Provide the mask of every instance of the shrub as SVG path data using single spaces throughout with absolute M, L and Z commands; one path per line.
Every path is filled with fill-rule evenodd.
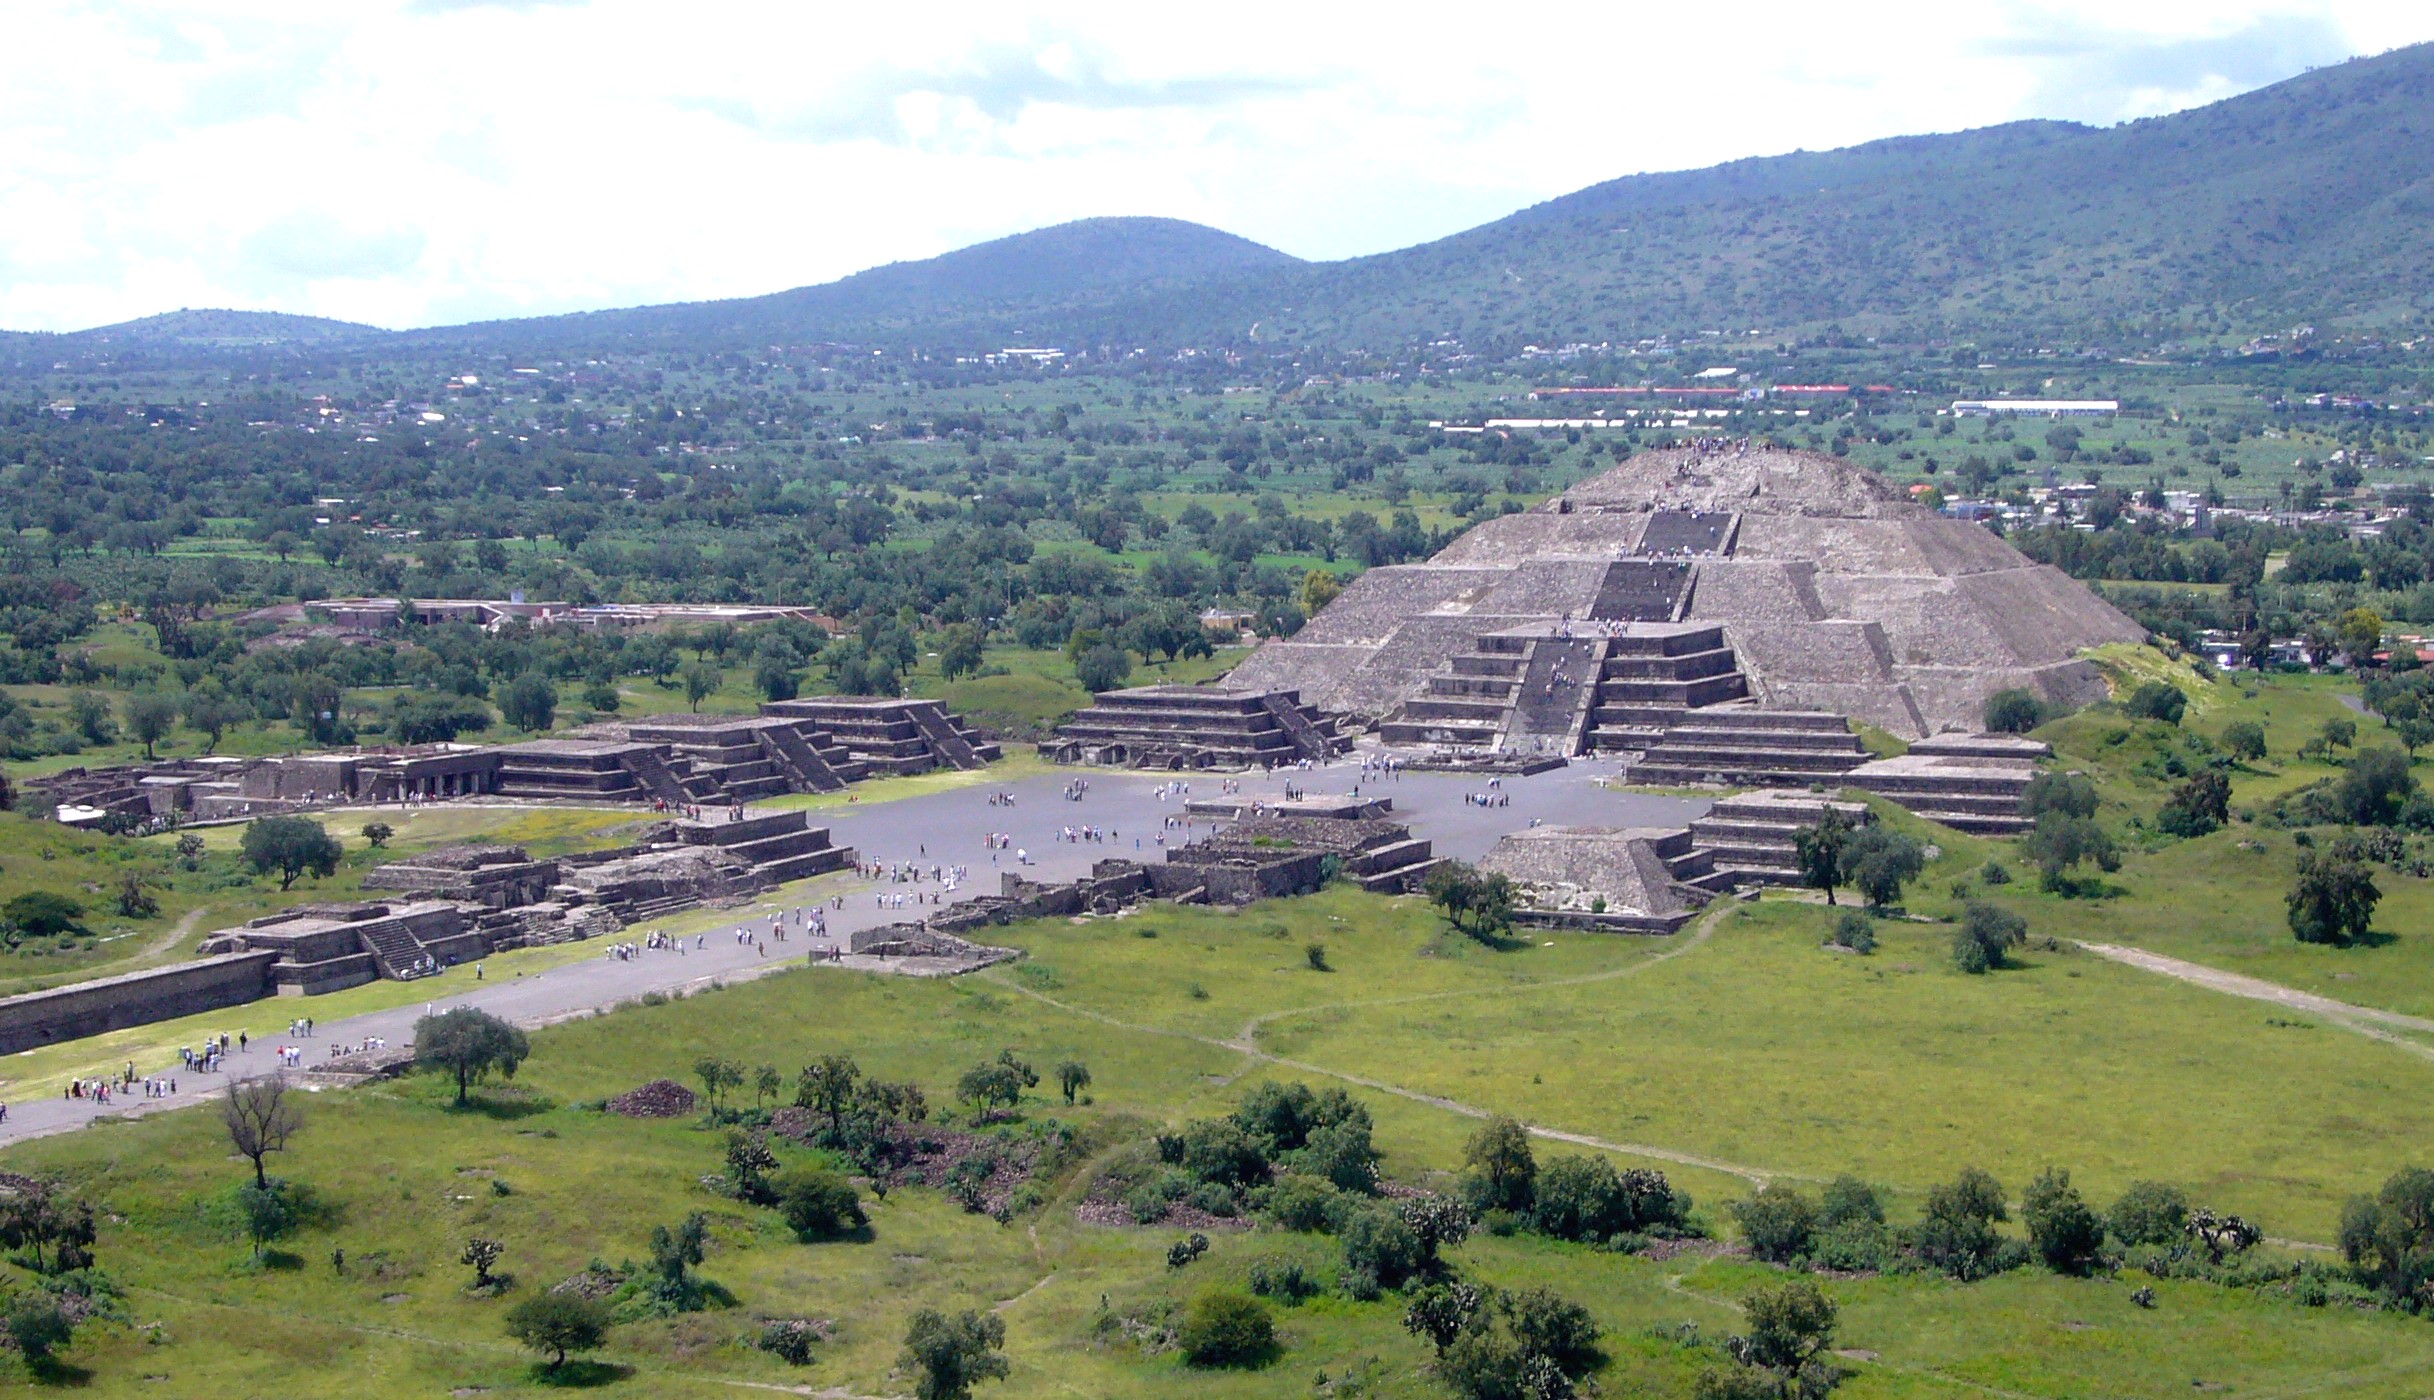
M 1196 1231 L 1171 1245 L 1167 1254 L 1167 1264 L 1170 1269 L 1184 1267 L 1205 1255 L 1210 1243 L 1206 1235 Z
M 48 1361 L 54 1352 L 72 1339 L 74 1323 L 57 1298 L 44 1293 L 33 1292 L 21 1296 L 8 1310 L 0 1325 L 23 1358 L 31 1365 Z
M 1321 1177 L 1345 1192 L 1367 1193 L 1375 1191 L 1377 1154 L 1371 1141 L 1369 1124 L 1365 1114 L 1358 1120 L 1348 1120 L 1316 1130 L 1302 1149 L 1289 1155 L 1297 1173 Z
M 1898 902 L 1903 887 L 1924 869 L 1924 850 L 1916 840 L 1881 823 L 1873 823 L 1852 833 L 1846 840 L 1841 859 L 1842 879 L 1861 892 L 1871 907 L 1882 908 Z
M 1512 1117 L 1495 1116 L 1467 1141 L 1464 1160 L 1469 1170 L 1463 1185 L 1472 1208 L 1481 1212 L 1494 1209 L 1525 1211 L 1532 1205 L 1537 1168 L 1526 1128 Z
M 2011 883 L 2012 876 L 2008 868 L 1998 861 L 1990 858 L 1980 870 L 1980 879 L 1987 885 L 1993 888 Z
M 838 1239 L 863 1229 L 868 1222 L 854 1188 L 843 1176 L 828 1170 L 806 1168 L 787 1173 L 773 1185 L 782 1216 L 801 1240 L 813 1241 Z
M 2019 916 L 1997 906 L 1979 901 L 1971 901 L 1965 908 L 1963 920 L 1954 936 L 1952 954 L 1955 966 L 1965 974 L 1980 974 L 2003 965 L 2008 949 L 2026 942 L 2026 924 Z
M 2045 706 L 2034 694 L 2022 689 L 2013 688 L 1997 691 L 1984 702 L 1983 718 L 1986 731 L 1993 733 L 2027 733 L 2045 721 Z
M 1423 1267 L 1427 1258 L 1420 1237 L 1397 1213 L 1379 1206 L 1347 1213 L 1338 1228 L 1347 1272 L 1368 1277 L 1384 1288 L 1397 1287 Z
M 1322 1232 L 1331 1229 L 1344 1200 L 1342 1193 L 1329 1182 L 1296 1173 L 1279 1182 L 1267 1195 L 1265 1210 L 1271 1220 L 1284 1229 L 1309 1232 Z
M 2366 936 L 2381 893 L 2365 863 L 2332 851 L 2302 852 L 2297 859 L 2296 880 L 2285 898 L 2289 925 L 2299 942 L 2344 944 Z
M 2033 777 L 2021 796 L 2020 809 L 2023 815 L 2033 818 L 2051 811 L 2078 817 L 2093 817 L 2099 805 L 2099 797 L 2091 781 L 2081 774 L 2046 770 Z
M 2392 1304 L 2422 1309 L 2429 1295 L 2434 1295 L 2434 1171 L 2410 1166 L 2389 1177 L 2374 1197 L 2356 1197 L 2344 1208 L 2339 1235 L 2340 1249 L 2359 1280 L 2376 1288 Z
M 1305 962 L 1312 971 L 1327 972 L 1332 970 L 1329 964 L 1325 945 L 1321 942 L 1313 941 L 1305 946 Z
M 2126 1246 L 2168 1245 L 2182 1238 L 2189 1211 L 2185 1196 L 2178 1188 L 2151 1180 L 2132 1183 L 2116 1201 L 2107 1215 L 2107 1226 L 2114 1238 Z
M 1967 1283 L 2000 1271 L 2004 1261 L 2003 1242 L 1992 1227 L 2009 1217 L 2001 1185 L 1980 1169 L 1965 1169 L 1955 1182 L 1931 1187 L 1919 1222 L 1904 1233 L 1903 1241 L 1908 1249 L 1927 1265 Z
M 1259 1366 L 1275 1351 L 1274 1323 L 1266 1307 L 1251 1296 L 1228 1290 L 1212 1290 L 1201 1294 L 1191 1302 L 1178 1335 L 1178 1346 L 1192 1366 L 1210 1368 Z
M 1257 1296 L 1277 1299 L 1288 1304 L 1296 1304 L 1321 1291 L 1319 1282 L 1302 1263 L 1296 1260 L 1273 1257 L 1254 1260 L 1249 1269 L 1248 1278 L 1252 1293 Z
M 18 894 L 9 900 L 0 914 L 26 935 L 36 938 L 51 938 L 82 931 L 79 921 L 84 911 L 81 904 L 72 898 L 51 891 L 35 890 Z
M 593 1351 L 603 1343 L 611 1319 L 607 1304 L 576 1293 L 542 1293 L 519 1302 L 504 1317 L 507 1334 L 534 1350 L 553 1354 L 546 1368 L 555 1371 L 571 1352 Z
M 813 1355 L 813 1345 L 818 1339 L 817 1329 L 805 1319 L 774 1319 L 765 1322 L 755 1344 L 761 1350 L 769 1353 L 794 1366 L 809 1365 Z
M 2193 774 L 2178 787 L 2158 815 L 2157 826 L 2167 834 L 2185 838 L 2205 835 L 2225 825 L 2229 819 L 2230 783 L 2222 773 L 2208 769 Z
M 1730 1209 L 1744 1235 L 1753 1256 L 1769 1262 L 1788 1263 L 1808 1252 L 1817 1224 L 1816 1207 L 1810 1199 L 1796 1188 L 1780 1183 L 1768 1183 L 1747 1200 L 1734 1203 Z
M 2187 696 L 2177 687 L 2163 681 L 2149 681 L 2139 685 L 2123 703 L 2124 712 L 2134 717 L 2175 725 L 2180 723 L 2187 707 Z
M 1832 945 L 1865 955 L 1872 952 L 1876 945 L 1873 922 L 1865 913 L 1857 910 L 1845 910 L 1835 920 L 1829 939 Z

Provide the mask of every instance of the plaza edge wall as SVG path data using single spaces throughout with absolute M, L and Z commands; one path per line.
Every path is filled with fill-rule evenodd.
M 274 950 L 260 950 L 209 958 L 0 999 L 0 1055 L 73 1039 L 252 1002 L 273 994 L 271 966 L 280 955 Z

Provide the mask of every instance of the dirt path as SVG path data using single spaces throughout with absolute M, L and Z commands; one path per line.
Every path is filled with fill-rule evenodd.
M 198 905 L 183 916 L 171 927 L 148 944 L 136 955 L 138 960 L 151 958 L 169 951 L 191 932 L 209 910 L 210 905 Z
M 1283 1057 L 1260 1049 L 1254 1041 L 1259 1028 L 1275 1019 L 1336 1009 L 1383 1006 L 1482 995 L 1521 996 L 1535 991 L 1622 978 L 1687 953 L 1706 942 L 1719 924 L 1737 904 L 1720 901 L 1680 942 L 1655 956 L 1623 967 L 1519 987 L 1502 985 L 1364 1002 L 1344 1002 L 1268 1014 L 1254 1019 L 1233 1037 L 1223 1039 L 1162 1027 L 1133 1023 L 1049 997 L 993 970 L 981 975 L 1000 986 L 1074 1016 L 1137 1033 L 1184 1040 L 1234 1052 L 1252 1060 L 1338 1080 L 1472 1119 L 1493 1117 L 1489 1110 L 1444 1096 L 1310 1062 Z M 1621 1142 L 1544 1125 L 1524 1123 L 1531 1136 L 1736 1176 L 1759 1187 L 1774 1179 L 1811 1180 L 1798 1174 L 1740 1164 L 1651 1144 Z
M 2226 995 L 2263 1002 L 2316 1016 L 2340 1028 L 2386 1043 L 2433 1062 L 2434 1047 L 2395 1033 L 2390 1028 L 2434 1035 L 2434 1019 L 2360 1006 L 2235 973 L 2130 947 L 2080 941 L 2077 946 L 2107 959 Z

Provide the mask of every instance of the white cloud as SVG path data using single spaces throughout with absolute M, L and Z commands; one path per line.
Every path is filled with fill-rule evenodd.
M 926 4 L 860 9 L 722 0 L 675 6 L 632 0 L 153 0 L 75 5 L 39 0 L 14 14 L 0 75 L 0 326 L 64 330 L 181 306 L 257 306 L 405 325 L 771 291 L 1079 216 L 1141 212 L 1201 220 L 1308 257 L 1343 257 L 1427 240 L 1615 175 L 2037 116 L 2108 122 L 2212 100 L 2324 62 L 2434 35 L 2434 16 L 2367 0 L 1837 5 L 1455 7 Z

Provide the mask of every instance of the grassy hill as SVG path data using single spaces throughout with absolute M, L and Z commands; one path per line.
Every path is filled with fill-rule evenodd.
M 168 344 L 208 347 L 254 347 L 274 345 L 315 345 L 374 338 L 388 334 L 379 327 L 327 318 L 271 312 L 218 309 L 184 309 L 72 333 L 70 339 L 154 346 Z

